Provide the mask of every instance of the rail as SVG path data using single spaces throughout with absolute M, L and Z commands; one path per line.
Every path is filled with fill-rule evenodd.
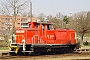
M 76 49 L 75 52 L 90 52 L 90 49 Z
M 90 53 L 90 49 L 78 49 L 73 52 L 72 53 L 73 55 L 75 51 L 77 54 L 80 53 Z M 9 53 L 9 51 L 1 51 L 0 53 L 0 57 L 10 56 Z M 29 52 L 34 52 L 32 51 L 26 51 Z M 24 50 L 23 52 L 25 52 Z

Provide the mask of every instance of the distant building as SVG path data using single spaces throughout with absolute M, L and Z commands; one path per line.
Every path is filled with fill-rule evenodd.
M 9 34 L 11 31 L 12 31 L 14 18 L 13 16 L 4 16 L 0 15 L 0 33 L 2 33 L 2 31 L 6 31 L 7 33 L 7 30 Z M 15 28 L 22 28 L 30 26 L 28 24 L 29 21 L 30 23 L 30 18 L 28 17 L 17 16 L 16 19 L 15 24 Z M 33 16 L 32 20 L 33 22 L 37 22 L 41 20 L 37 18 L 35 18 Z

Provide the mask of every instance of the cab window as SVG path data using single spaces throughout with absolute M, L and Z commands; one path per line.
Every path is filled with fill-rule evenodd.
M 42 27 L 43 31 L 45 28 L 43 24 Z
M 52 25 L 47 25 L 47 29 L 50 30 L 52 30 L 52 28 L 53 30 Z

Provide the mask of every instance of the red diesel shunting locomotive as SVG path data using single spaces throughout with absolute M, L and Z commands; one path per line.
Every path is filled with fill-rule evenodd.
M 34 54 L 43 53 L 47 53 L 47 52 L 51 53 L 55 53 L 59 52 L 62 53 L 74 51 L 75 47 L 76 49 L 77 44 L 75 38 L 75 32 L 74 30 L 66 29 L 54 29 L 54 28 L 52 23 L 44 23 L 40 22 L 42 23 L 36 22 L 30 22 L 29 24 L 29 28 L 18 28 L 16 31 L 16 43 L 13 44 L 12 42 L 9 47 L 11 51 L 9 52 L 15 52 L 16 54 L 20 54 L 22 53 L 27 54 L 25 53 L 30 54 L 36 53 Z

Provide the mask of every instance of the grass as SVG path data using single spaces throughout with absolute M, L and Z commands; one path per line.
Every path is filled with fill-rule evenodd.
M 90 46 L 90 44 L 86 45 L 83 46 Z
M 8 44 L 5 40 L 1 40 L 0 42 L 0 46 L 7 46 Z
M 0 50 L 9 50 L 9 48 L 7 47 L 0 47 Z

